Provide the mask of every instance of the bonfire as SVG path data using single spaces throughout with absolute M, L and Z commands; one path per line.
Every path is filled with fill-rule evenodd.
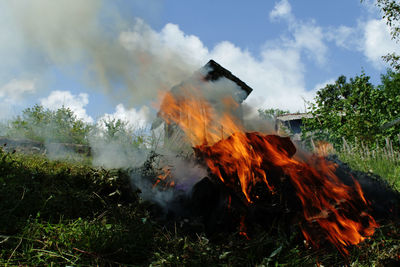
M 345 257 L 349 255 L 348 247 L 359 244 L 372 236 L 379 225 L 374 218 L 370 203 L 358 181 L 347 174 L 345 179 L 336 175 L 337 164 L 328 160 L 320 154 L 308 154 L 298 150 L 290 138 L 261 132 L 247 131 L 243 124 L 243 120 L 237 116 L 241 101 L 233 94 L 228 94 L 218 99 L 218 108 L 214 100 L 205 93 L 202 83 L 206 84 L 210 78 L 206 76 L 197 83 L 185 83 L 162 95 L 159 115 L 169 128 L 179 129 L 182 133 L 182 139 L 178 142 L 187 144 L 191 147 L 195 161 L 208 169 L 208 176 L 196 184 L 192 189 L 191 204 L 192 214 L 201 215 L 207 220 L 214 220 L 213 224 L 217 224 L 214 213 L 220 218 L 222 213 L 230 214 L 225 222 L 227 230 L 233 222 L 238 232 L 246 238 L 251 238 L 251 229 L 250 224 L 254 221 L 267 227 L 274 215 L 288 218 L 289 223 L 298 225 L 306 243 L 316 248 L 331 243 Z M 162 173 L 155 179 L 154 188 L 161 185 L 174 188 L 179 182 L 175 181 L 169 167 L 164 167 Z

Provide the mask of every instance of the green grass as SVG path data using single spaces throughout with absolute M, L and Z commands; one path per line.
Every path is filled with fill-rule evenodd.
M 136 194 L 130 189 L 128 173 L 118 170 L 93 169 L 89 166 L 57 161 L 50 161 L 45 158 L 36 156 L 16 155 L 0 153 L 0 214 L 1 254 L 1 263 L 7 263 L 13 265 L 74 264 L 91 264 L 119 262 L 146 262 L 153 246 L 153 227 L 147 218 L 147 211 L 143 209 Z
M 357 170 L 376 174 L 380 176 L 389 182 L 396 190 L 400 191 L 400 152 L 393 149 L 390 141 L 388 141 L 385 147 L 377 147 L 373 149 L 368 148 L 362 145 L 356 146 L 351 146 L 346 144 L 341 151 L 337 152 L 340 159 L 344 162 L 348 163 L 351 168 Z
M 75 162 L 52 161 L 43 157 L 5 153 L 0 151 L 0 266 L 17 266 L 21 265 L 34 266 L 114 266 L 118 265 L 131 266 L 314 266 L 318 263 L 328 266 L 342 266 L 347 263 L 353 266 L 387 266 L 392 261 L 397 260 L 400 254 L 400 225 L 392 224 L 382 226 L 371 239 L 356 247 L 350 248 L 351 256 L 346 260 L 333 248 L 312 249 L 305 245 L 301 233 L 297 229 L 292 230 L 290 236 L 277 225 L 270 232 L 256 228 L 250 241 L 236 233 L 224 234 L 208 237 L 203 233 L 187 233 L 177 225 L 171 229 L 157 223 L 149 214 L 149 204 L 141 200 L 136 192 L 130 187 L 129 172 L 125 170 L 106 170 Z

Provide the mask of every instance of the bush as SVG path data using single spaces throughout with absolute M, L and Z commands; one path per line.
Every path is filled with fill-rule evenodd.
M 387 124 L 400 116 L 400 74 L 388 70 L 387 74 L 381 77 L 382 84 L 378 86 L 373 86 L 369 81 L 371 78 L 363 73 L 347 81 L 346 76 L 340 76 L 334 84 L 329 84 L 318 91 L 315 99 L 315 103 L 311 104 L 309 108 L 314 118 L 303 120 L 303 138 L 306 139 L 310 138 L 329 141 L 334 144 L 337 148 L 342 146 L 343 139 L 352 144 L 361 144 L 372 147 L 376 144 L 383 146 L 387 139 L 396 140 L 397 136 L 400 132 L 400 124 Z M 398 142 L 394 142 L 394 147 L 399 148 Z
M 63 107 L 55 111 L 47 109 L 40 105 L 35 105 L 34 107 L 23 110 L 22 115 L 17 117 L 16 119 L 8 123 L 6 134 L 8 136 L 20 138 L 28 138 L 36 141 L 52 143 L 65 143 L 88 144 L 88 135 L 93 127 L 92 126 L 77 118 L 73 111 L 68 108 Z

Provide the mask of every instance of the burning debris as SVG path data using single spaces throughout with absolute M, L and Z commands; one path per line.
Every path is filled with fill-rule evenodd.
M 191 107 L 198 110 L 200 116 L 202 116 L 201 122 L 203 127 L 208 127 L 209 121 L 210 108 L 212 108 L 214 113 L 222 114 L 228 111 L 233 120 L 238 120 L 242 125 L 243 119 L 243 112 L 241 104 L 253 90 L 246 84 L 226 69 L 211 59 L 206 65 L 192 75 L 190 78 L 175 86 L 168 92 L 165 95 L 161 96 L 162 100 L 158 117 L 152 124 L 152 129 L 156 129 L 162 124 L 164 125 L 165 143 L 173 143 L 176 147 L 178 143 L 183 144 L 182 139 L 186 139 L 185 133 L 178 124 L 166 116 L 164 116 L 167 107 L 173 105 L 187 105 L 181 109 L 177 108 L 172 111 L 171 117 L 180 118 L 186 118 L 185 109 Z M 218 137 L 226 136 L 230 133 L 225 133 L 223 127 L 218 128 Z M 196 101 L 197 98 L 204 98 L 207 103 L 201 103 Z M 186 127 L 190 127 L 194 121 L 186 120 Z M 189 100 L 186 95 L 190 95 L 194 98 Z
M 166 167 L 156 178 L 153 187 L 163 184 L 165 190 L 175 190 L 175 198 L 169 204 L 179 208 L 181 215 L 196 218 L 201 218 L 208 233 L 224 230 L 232 231 L 236 230 L 247 238 L 251 238 L 252 226 L 257 225 L 269 229 L 276 218 L 286 222 L 288 228 L 298 224 L 306 241 L 317 248 L 328 242 L 332 244 L 344 255 L 348 255 L 348 246 L 355 245 L 372 236 L 379 225 L 371 215 L 380 213 L 372 208 L 369 196 L 374 197 L 370 192 L 366 195 L 362 189 L 367 180 L 362 180 L 362 184 L 352 177 L 351 173 L 337 164 L 322 157 L 296 154 L 296 148 L 289 138 L 255 132 L 247 132 L 243 126 L 240 114 L 240 104 L 251 91 L 238 86 L 247 93 L 240 97 L 236 94 L 220 94 L 213 99 L 210 89 L 219 78 L 227 76 L 213 72 L 221 67 L 212 60 L 207 65 L 215 66 L 207 73 L 201 72 L 195 82 L 183 83 L 164 95 L 159 114 L 166 124 L 167 129 L 166 133 L 167 137 L 172 137 L 167 128 L 173 126 L 182 133 L 181 142 L 188 143 L 193 150 L 192 159 L 208 169 L 208 175 L 194 185 L 190 194 L 184 192 L 180 194 L 179 185 L 171 174 L 170 167 Z M 234 80 L 232 92 L 236 92 L 239 82 Z

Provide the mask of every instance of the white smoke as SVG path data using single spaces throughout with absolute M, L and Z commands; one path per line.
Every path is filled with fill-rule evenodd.
M 141 195 L 142 199 L 147 200 L 154 201 L 164 208 L 166 208 L 172 203 L 170 203 L 176 196 L 176 194 L 190 194 L 194 185 L 203 178 L 207 176 L 207 172 L 205 168 L 186 159 L 169 153 L 164 153 L 164 155 L 158 156 L 156 166 L 169 166 L 170 176 L 173 177 L 174 187 L 164 187 L 161 182 L 159 185 L 154 186 L 155 179 L 152 181 L 140 175 L 132 175 L 132 181 L 135 186 L 141 190 Z
M 61 68 L 84 80 L 88 86 L 95 88 L 101 88 L 112 98 L 130 105 L 146 104 L 156 96 L 158 91 L 168 89 L 185 77 L 191 74 L 198 66 L 190 65 L 191 60 L 187 60 L 186 55 L 178 53 L 179 47 L 172 47 L 166 44 L 167 40 L 162 38 L 154 31 L 139 19 L 129 22 L 120 17 L 107 3 L 99 0 L 60 0 L 56 1 L 50 0 L 25 1 L 8 1 L 4 5 L 7 10 L 12 13 L 16 29 L 15 34 L 22 36 L 24 49 L 34 56 L 30 57 L 28 61 L 34 61 L 35 71 L 55 66 Z M 168 27 L 163 36 L 168 39 Z M 71 70 L 70 66 L 76 66 L 75 71 Z

